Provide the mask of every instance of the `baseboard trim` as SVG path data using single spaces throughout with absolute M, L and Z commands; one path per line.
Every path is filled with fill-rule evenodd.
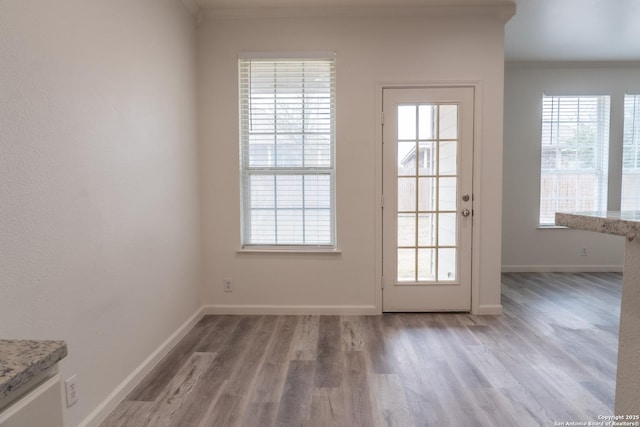
M 373 305 L 369 306 L 320 306 L 260 305 L 206 305 L 203 307 L 205 315 L 221 314 L 224 315 L 319 315 L 380 315 L 380 310 Z
M 502 305 L 481 305 L 472 313 L 475 315 L 502 315 L 503 313 L 503 309 Z
M 169 352 L 197 323 L 204 316 L 204 307 L 201 307 L 187 320 L 149 356 L 119 385 L 112 391 L 110 395 L 95 408 L 79 425 L 79 427 L 86 427 L 97 426 L 105 420 L 108 416 L 117 406 L 142 380 Z
M 623 265 L 502 265 L 502 272 L 507 273 L 530 272 L 561 272 L 572 273 L 595 272 L 623 272 Z

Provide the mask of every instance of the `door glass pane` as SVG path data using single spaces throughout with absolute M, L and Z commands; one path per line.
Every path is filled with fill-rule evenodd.
M 398 222 L 397 226 L 398 230 L 398 246 L 407 246 L 414 247 L 416 243 L 416 215 L 412 214 L 400 213 L 398 216 Z
M 415 249 L 398 249 L 397 266 L 397 277 L 398 281 L 416 281 L 416 276 Z
M 439 178 L 439 211 L 455 211 L 457 202 L 457 178 L 452 177 L 450 178 Z
M 398 151 L 397 155 L 398 161 L 398 176 L 414 176 L 416 169 L 416 145 L 415 141 L 398 141 Z
M 398 140 L 416 140 L 416 105 L 406 105 L 404 106 L 398 106 Z
M 439 108 L 440 129 L 439 138 L 442 139 L 457 139 L 458 127 L 458 105 L 441 105 Z
M 445 142 L 440 142 L 439 147 L 439 175 L 455 175 L 457 171 L 457 141 L 447 141 Z
M 436 214 L 418 214 L 418 246 L 436 246 Z
M 409 211 L 415 211 L 416 207 L 416 179 L 412 177 L 413 178 L 398 178 L 398 212 Z
M 419 123 L 419 139 L 422 140 L 431 139 L 435 139 L 437 122 L 435 119 L 436 115 L 437 106 L 433 105 L 421 105 L 418 107 Z
M 418 162 L 419 168 L 419 173 L 421 176 L 426 175 L 436 175 L 436 143 L 432 141 L 426 142 L 421 141 L 419 144 Z
M 418 249 L 418 281 L 434 281 L 436 272 L 436 249 Z
M 438 230 L 438 246 L 456 246 L 456 213 L 439 213 Z
M 418 211 L 436 211 L 436 178 L 419 178 L 418 181 L 419 185 L 418 202 Z
M 438 281 L 456 281 L 456 249 L 452 248 L 447 248 L 445 249 L 438 249 Z

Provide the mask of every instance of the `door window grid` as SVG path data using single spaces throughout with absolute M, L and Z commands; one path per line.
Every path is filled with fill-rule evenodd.
M 457 135 L 458 131 L 457 114 L 458 106 L 449 104 L 405 104 L 398 107 L 398 134 L 397 146 L 398 168 L 397 245 L 397 281 L 402 282 L 431 283 L 457 280 Z
M 626 94 L 624 100 L 624 126 L 623 149 L 622 184 L 621 201 L 621 210 L 640 210 L 640 95 L 634 95 Z

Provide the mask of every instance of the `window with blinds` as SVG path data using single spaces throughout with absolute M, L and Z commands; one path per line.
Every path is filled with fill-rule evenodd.
M 313 247 L 335 248 L 335 62 L 333 54 L 306 55 L 288 58 L 249 54 L 239 56 L 241 179 L 243 225 L 242 236 L 243 245 Z
M 621 202 L 621 210 L 640 210 L 640 95 L 632 95 L 626 94 L 624 100 L 624 125 L 623 148 L 622 183 Z
M 541 171 L 539 225 L 555 225 L 555 211 L 591 211 L 606 210 L 607 202 L 610 96 L 544 96 L 542 108 Z

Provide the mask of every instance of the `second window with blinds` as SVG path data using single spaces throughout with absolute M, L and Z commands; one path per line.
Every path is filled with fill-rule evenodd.
M 244 54 L 239 59 L 241 182 L 242 202 L 242 247 L 312 249 L 336 249 L 335 203 L 335 61 L 332 54 L 320 54 L 296 55 Z
M 623 166 L 622 169 L 621 210 L 634 211 L 640 211 L 640 95 L 634 95 L 626 94 L 624 102 Z
M 542 227 L 554 225 L 555 211 L 603 211 L 608 209 L 607 200 L 609 175 L 621 177 L 621 193 L 614 196 L 620 200 L 620 209 L 624 211 L 640 211 L 640 94 L 624 94 L 624 123 L 622 147 L 622 170 L 617 168 L 611 169 L 608 160 L 609 146 L 610 96 L 544 96 L 542 110 L 541 166 L 539 223 Z M 619 144 L 620 140 L 612 143 Z
M 606 210 L 607 204 L 610 96 L 543 96 L 542 112 L 540 208 L 539 222 L 540 226 L 553 226 L 555 222 L 555 211 L 593 211 Z

